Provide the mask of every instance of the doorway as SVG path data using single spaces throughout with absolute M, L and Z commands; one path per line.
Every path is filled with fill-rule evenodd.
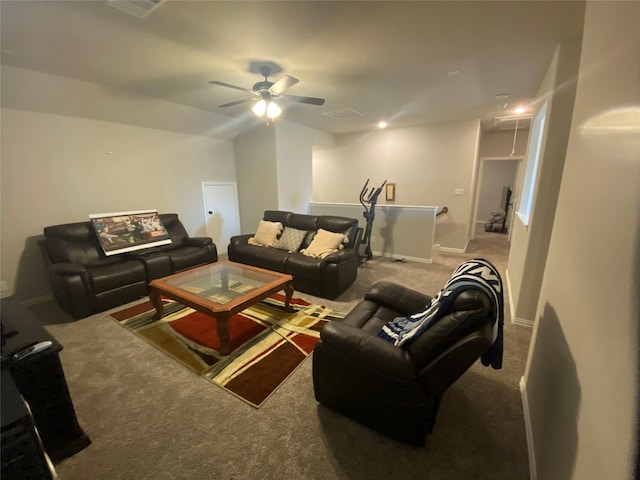
M 225 253 L 230 242 L 232 236 L 240 234 L 240 222 L 237 189 L 237 184 L 234 182 L 202 182 L 203 197 L 204 205 L 204 213 L 207 235 L 212 238 L 218 249 L 219 253 Z
M 481 159 L 476 200 L 476 209 L 474 217 L 475 221 L 475 232 L 484 231 L 484 226 L 492 217 L 494 212 L 501 212 L 505 210 L 502 205 L 504 198 L 505 187 L 509 188 L 511 193 L 505 224 L 505 229 L 503 233 L 508 233 L 510 229 L 516 196 L 515 192 L 519 168 L 523 157 L 489 157 Z

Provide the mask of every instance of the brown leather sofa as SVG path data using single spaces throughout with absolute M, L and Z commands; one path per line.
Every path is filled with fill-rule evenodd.
M 377 336 L 383 326 L 397 317 L 405 317 L 420 311 L 431 301 L 431 297 L 399 285 L 382 281 L 371 287 L 363 300 L 341 322 L 332 322 L 323 327 L 313 353 L 313 380 L 315 396 L 320 403 L 333 410 L 392 438 L 417 446 L 424 446 L 427 434 L 432 431 L 443 393 L 472 365 L 480 358 L 485 362 L 485 357 L 498 338 L 499 312 L 494 311 L 488 295 L 479 289 L 470 289 L 459 294 L 438 322 L 425 331 L 407 348 L 397 346 Z
M 176 213 L 158 215 L 172 240 L 171 244 L 149 248 L 140 251 L 106 257 L 90 221 L 44 227 L 44 239 L 39 242 L 49 273 L 50 286 L 55 299 L 63 309 L 77 319 L 133 301 L 148 294 L 148 284 L 151 280 L 194 267 L 217 261 L 218 257 L 216 246 L 209 237 L 190 237 Z
M 230 261 L 251 265 L 293 275 L 293 289 L 327 299 L 334 299 L 348 288 L 356 280 L 359 263 L 357 251 L 358 238 L 361 233 L 358 228 L 358 221 L 347 217 L 306 215 L 284 211 L 266 210 L 264 214 L 263 220 L 282 223 L 284 227 L 289 227 L 308 232 L 302 244 L 297 251 L 290 252 L 282 249 L 249 244 L 249 239 L 255 234 L 247 234 L 231 237 L 228 249 L 228 257 Z M 313 234 L 319 229 L 345 234 L 350 240 L 344 245 L 344 249 L 325 258 L 313 258 L 299 252 L 312 242 Z

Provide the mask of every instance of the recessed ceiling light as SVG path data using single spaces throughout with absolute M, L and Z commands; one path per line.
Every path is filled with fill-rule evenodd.
M 517 114 L 521 114 L 525 112 L 527 110 L 524 107 L 520 106 L 516 108 L 515 111 Z
M 387 122 L 383 121 L 380 121 L 378 124 L 378 128 L 381 129 L 383 129 L 387 127 L 388 126 Z

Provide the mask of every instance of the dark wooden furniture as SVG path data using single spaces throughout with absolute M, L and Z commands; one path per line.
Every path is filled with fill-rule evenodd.
M 2 327 L 2 371 L 9 371 L 20 393 L 29 406 L 35 424 L 42 440 L 45 450 L 54 462 L 72 455 L 90 444 L 90 440 L 78 423 L 58 353 L 64 348 L 45 329 L 17 300 L 10 297 L 1 301 L 0 308 Z M 28 346 L 44 341 L 52 341 L 52 347 L 18 361 L 13 358 L 13 354 Z M 2 395 L 2 402 L 6 401 L 4 389 Z
M 49 480 L 54 479 L 53 468 L 48 461 L 28 407 L 17 388 L 9 370 L 2 370 L 1 377 L 1 390 L 2 394 L 1 411 L 1 421 L 2 425 L 1 436 L 2 447 L 1 451 L 2 463 L 0 477 L 4 480 Z
M 229 334 L 229 320 L 233 315 L 266 298 L 279 290 L 284 290 L 286 295 L 285 309 L 290 310 L 289 303 L 293 295 L 292 276 L 255 267 L 226 261 L 220 261 L 163 278 L 154 280 L 149 285 L 149 297 L 157 312 L 153 319 L 160 319 L 164 313 L 162 298 L 163 295 L 176 301 L 215 318 L 220 344 L 220 355 L 228 355 L 230 351 Z

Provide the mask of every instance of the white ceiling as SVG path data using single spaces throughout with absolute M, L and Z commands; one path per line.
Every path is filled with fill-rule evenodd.
M 167 0 L 145 18 L 137 18 L 111 7 L 104 1 L 0 1 L 2 64 L 78 79 L 194 107 L 230 117 L 247 116 L 248 104 L 218 109 L 219 104 L 245 98 L 245 93 L 207 83 L 213 79 L 249 88 L 261 78 L 255 64 L 271 61 L 282 69 L 269 80 L 277 80 L 284 72 L 301 80 L 287 94 L 327 98 L 323 106 L 287 104 L 283 115 L 289 120 L 329 132 L 338 133 L 370 129 L 382 118 L 394 126 L 463 119 L 482 118 L 488 127 L 495 116 L 509 115 L 517 104 L 531 104 L 558 43 L 580 37 L 583 23 L 581 2 L 539 1 L 448 1 L 444 2 L 352 1 L 245 2 Z M 322 113 L 341 109 L 354 109 L 364 116 L 352 118 L 330 118 Z M 502 93 L 510 94 L 507 109 L 493 97 Z

